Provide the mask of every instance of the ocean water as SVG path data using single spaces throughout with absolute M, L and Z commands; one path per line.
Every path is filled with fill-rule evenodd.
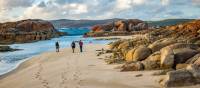
M 91 30 L 87 28 L 60 28 L 62 29 L 57 29 L 61 32 L 67 32 L 69 36 L 70 35 L 83 35 L 85 33 L 89 32 Z
M 63 36 L 58 38 L 54 38 L 50 40 L 41 41 L 32 43 L 18 44 L 9 45 L 13 48 L 21 49 L 23 50 L 11 52 L 0 53 L 0 75 L 7 73 L 13 70 L 17 67 L 23 62 L 27 60 L 33 56 L 36 55 L 40 54 L 44 52 L 51 51 L 55 51 L 55 43 L 57 40 L 60 44 L 60 47 L 63 48 L 70 47 L 72 41 L 77 41 L 81 40 L 85 43 L 83 44 L 86 45 L 92 42 L 94 44 L 106 44 L 110 42 L 111 41 L 105 40 L 96 40 L 92 38 L 83 38 L 82 35 L 78 34 L 80 35 L 68 36 Z

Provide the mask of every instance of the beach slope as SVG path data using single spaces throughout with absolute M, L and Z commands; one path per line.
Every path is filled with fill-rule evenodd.
M 76 53 L 72 53 L 71 49 L 67 48 L 62 50 L 58 53 L 54 52 L 47 52 L 40 55 L 36 56 L 20 65 L 19 68 L 12 72 L 7 75 L 4 75 L 0 80 L 0 88 L 157 88 L 159 87 L 158 82 L 155 81 L 159 79 L 157 78 L 159 77 L 151 76 L 152 72 L 151 71 L 129 72 L 120 72 L 116 69 L 112 69 L 116 66 L 114 65 L 108 65 L 101 59 L 97 59 L 100 58 L 96 56 L 96 51 L 97 49 L 101 49 L 107 47 L 104 45 L 95 45 L 91 44 L 84 47 L 84 53 L 79 53 L 76 49 Z M 134 76 L 139 74 L 141 74 L 144 76 L 138 77 Z

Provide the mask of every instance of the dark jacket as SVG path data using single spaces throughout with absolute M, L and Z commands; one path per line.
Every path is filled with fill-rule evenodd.
M 72 42 L 71 45 L 72 48 L 75 48 L 76 46 L 75 42 Z
M 58 49 L 59 47 L 59 43 L 57 42 L 56 41 L 55 45 Z

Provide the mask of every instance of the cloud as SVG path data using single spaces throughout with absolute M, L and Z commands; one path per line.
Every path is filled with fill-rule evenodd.
M 122 10 L 127 9 L 131 7 L 131 0 L 117 0 L 116 5 L 116 9 L 118 10 Z
M 38 4 L 38 7 L 46 7 L 46 6 L 45 2 L 40 2 L 40 4 Z
M 193 3 L 200 4 L 200 0 L 192 0 Z
M 145 3 L 145 0 L 118 0 L 116 1 L 116 5 L 115 5 L 117 10 L 122 10 L 129 9 L 137 5 L 141 5 Z
M 175 18 L 197 18 L 200 14 L 200 4 L 200 0 L 0 0 L 0 21 L 6 21 L 24 19 L 29 19 L 27 18 L 36 19 L 44 19 L 48 20 L 55 19 L 99 19 L 120 18 L 136 18 L 144 20 L 160 19 Z
M 200 0 L 192 0 L 192 3 L 195 5 L 200 7 Z
M 88 12 L 88 8 L 87 5 L 83 4 L 76 3 L 72 3 L 68 4 L 60 5 L 55 4 L 55 2 L 45 2 L 47 3 L 43 2 L 41 2 L 37 5 L 35 5 L 26 9 L 21 17 L 20 15 L 21 20 L 22 19 L 34 18 L 45 19 L 53 19 L 65 17 L 69 16 L 76 17 L 80 15 L 81 14 L 86 13 Z
M 177 16 L 185 13 L 181 12 L 182 11 L 174 11 L 172 12 L 168 12 L 168 14 Z
M 169 5 L 170 1 L 171 0 L 161 0 L 161 4 L 164 5 Z
M 27 7 L 31 6 L 34 2 L 34 0 L 0 0 L 0 9 L 10 9 L 18 7 Z

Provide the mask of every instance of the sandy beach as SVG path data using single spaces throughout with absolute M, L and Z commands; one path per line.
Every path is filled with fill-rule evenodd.
M 160 78 L 156 76 L 152 76 L 152 71 L 127 72 L 119 72 L 119 70 L 115 69 L 116 65 L 107 65 L 104 61 L 104 60 L 98 58 L 103 58 L 103 56 L 101 57 L 97 57 L 96 54 L 96 50 L 104 48 L 106 48 L 106 45 L 95 45 L 91 44 L 84 47 L 84 53 L 79 53 L 76 49 L 76 53 L 72 53 L 71 49 L 67 48 L 62 50 L 58 53 L 54 52 L 47 52 L 40 55 L 35 56 L 31 59 L 23 63 L 14 71 L 0 78 L 0 88 L 159 88 L 159 86 L 158 82 L 155 82 Z M 144 76 L 138 77 L 134 76 L 139 74 L 141 74 Z

